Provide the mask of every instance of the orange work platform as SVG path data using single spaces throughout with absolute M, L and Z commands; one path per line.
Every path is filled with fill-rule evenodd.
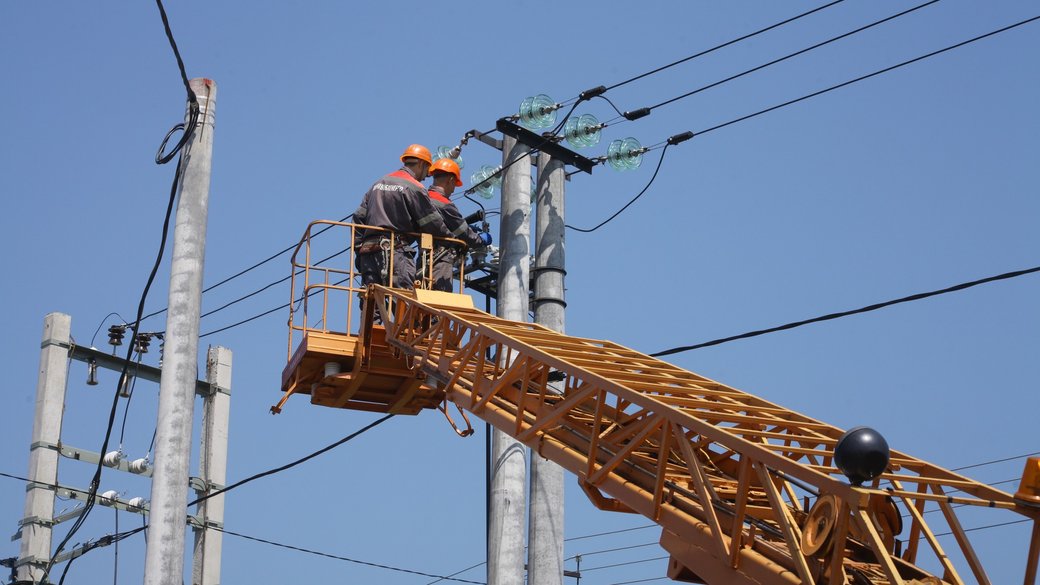
M 1026 496 L 1021 498 L 893 449 L 885 470 L 862 485 L 851 485 L 835 465 L 835 447 L 845 431 L 612 342 L 564 335 L 532 323 L 507 321 L 476 309 L 466 295 L 357 286 L 351 265 L 340 269 L 294 262 L 294 304 L 290 325 L 289 360 L 282 378 L 283 404 L 292 393 L 309 394 L 313 404 L 370 411 L 414 414 L 428 408 L 458 408 L 462 425 L 447 417 L 460 435 L 471 433 L 466 413 L 478 416 L 574 474 L 594 505 L 604 510 L 642 514 L 662 527 L 660 544 L 671 556 L 667 575 L 676 580 L 708 584 L 931 585 L 991 584 L 960 515 L 966 510 L 997 509 L 1034 525 L 1023 564 L 1026 585 L 1035 583 L 1040 546 L 1040 507 Z M 343 292 L 340 302 L 321 301 L 321 315 L 301 316 L 320 296 Z M 1021 494 L 1040 493 L 1039 480 L 1022 483 Z M 329 282 L 332 273 L 348 275 L 349 286 Z M 296 254 L 310 255 L 309 231 Z M 338 308 L 339 331 L 328 326 Z M 295 284 L 300 276 L 306 283 L 299 292 Z M 353 311 L 360 297 L 365 311 Z

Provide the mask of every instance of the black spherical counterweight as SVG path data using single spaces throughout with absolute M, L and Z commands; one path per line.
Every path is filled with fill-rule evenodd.
M 834 461 L 839 470 L 846 476 L 853 485 L 859 485 L 880 475 L 888 466 L 890 454 L 889 447 L 886 440 L 874 429 L 867 427 L 857 427 L 847 431 L 839 440 L 835 447 Z

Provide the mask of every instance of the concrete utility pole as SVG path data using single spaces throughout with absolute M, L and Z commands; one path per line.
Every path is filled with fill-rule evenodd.
M 182 585 L 184 569 L 186 496 L 192 433 L 193 403 L 197 369 L 199 324 L 214 124 L 216 85 L 212 80 L 196 78 L 189 83 L 198 98 L 200 113 L 197 127 L 184 148 L 181 186 L 177 208 L 171 269 L 165 351 L 160 388 L 156 436 L 155 461 L 151 495 L 151 512 L 145 563 L 144 584 L 149 585 Z
M 536 204 L 536 249 L 534 274 L 534 321 L 558 332 L 564 333 L 565 294 L 564 289 L 565 266 L 564 233 L 564 191 L 565 173 L 564 164 L 542 152 L 539 157 L 539 168 Z M 531 450 L 530 513 L 528 540 L 528 585 L 561 585 L 564 573 L 564 469 Z
M 207 378 L 212 390 L 203 400 L 202 436 L 200 454 L 200 476 L 206 483 L 206 490 L 199 492 L 200 496 L 225 487 L 226 477 L 228 434 L 232 361 L 232 351 L 222 347 L 213 347 L 208 350 L 207 365 Z M 196 514 L 203 526 L 195 529 L 192 585 L 219 585 L 222 547 L 222 532 L 205 529 L 209 526 L 222 527 L 224 511 L 224 495 L 220 494 L 199 503 Z
M 503 165 L 519 160 L 504 172 L 502 187 L 500 263 L 498 274 L 497 315 L 510 320 L 527 321 L 529 307 L 530 243 L 530 157 L 523 156 L 530 149 L 506 135 L 503 141 Z M 488 585 L 524 585 L 524 539 L 526 464 L 526 450 L 522 443 L 496 429 L 493 435 L 492 458 L 493 472 L 491 493 L 488 574 Z
M 32 482 L 27 485 L 24 518 L 22 522 L 20 554 L 16 564 L 16 573 L 19 581 L 38 583 L 42 578 L 51 554 L 54 499 L 59 454 L 55 446 L 60 443 L 70 348 L 71 316 L 60 313 L 50 313 L 45 317 L 43 333 L 32 440 L 30 451 L 28 477 Z

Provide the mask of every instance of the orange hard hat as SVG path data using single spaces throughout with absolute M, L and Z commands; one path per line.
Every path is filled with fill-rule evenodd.
M 416 158 L 430 164 L 434 163 L 430 152 L 426 147 L 419 144 L 411 144 L 405 149 L 400 158 L 403 163 L 406 158 Z
M 460 188 L 463 184 L 461 178 L 460 169 L 457 163 L 453 160 L 449 158 L 440 158 L 432 164 L 430 171 L 431 175 L 438 171 L 444 172 L 454 175 L 455 179 L 455 186 Z

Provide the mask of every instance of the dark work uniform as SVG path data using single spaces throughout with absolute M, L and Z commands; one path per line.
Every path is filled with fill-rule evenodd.
M 441 216 L 433 206 L 425 188 L 405 167 L 381 178 L 366 192 L 359 207 L 354 214 L 355 223 L 388 229 L 395 232 L 393 255 L 393 280 L 391 287 L 412 289 L 415 278 L 415 253 L 411 246 L 415 238 L 404 236 L 405 232 L 426 232 L 438 237 L 448 236 L 449 232 Z M 370 230 L 363 235 L 355 259 L 355 265 L 361 276 L 363 284 L 387 284 L 390 254 L 388 232 Z
M 435 186 L 428 189 L 429 197 L 434 207 L 440 214 L 443 221 L 450 233 L 450 237 L 464 241 L 469 247 L 484 247 L 483 243 L 476 232 L 468 225 L 455 205 L 443 192 L 440 187 Z M 435 249 L 433 269 L 433 289 L 452 293 L 453 288 L 452 284 L 453 268 L 463 254 L 462 250 L 452 247 L 442 246 Z

